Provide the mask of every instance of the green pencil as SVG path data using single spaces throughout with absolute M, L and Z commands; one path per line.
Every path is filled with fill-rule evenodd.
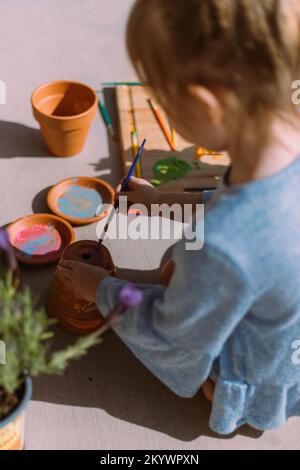
M 103 101 L 99 98 L 98 101 L 98 105 L 100 112 L 107 127 L 109 133 L 111 137 L 115 140 L 116 140 L 116 135 L 111 122 L 110 117 L 107 110 L 105 105 Z
M 122 85 L 127 86 L 141 86 L 145 85 L 141 82 L 129 82 L 123 81 L 125 82 L 104 82 L 100 84 L 105 87 L 109 87 L 122 86 Z

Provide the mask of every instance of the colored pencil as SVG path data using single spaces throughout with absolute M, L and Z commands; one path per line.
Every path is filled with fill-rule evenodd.
M 148 102 L 152 111 L 169 145 L 172 151 L 176 151 L 176 147 L 172 141 L 171 135 L 166 126 L 163 119 L 162 115 L 158 109 L 156 108 L 151 99 L 148 99 Z
M 104 82 L 100 84 L 104 87 L 127 86 L 143 86 L 143 83 L 141 82 L 131 82 L 122 81 L 118 82 Z
M 131 132 L 132 145 L 132 149 L 133 157 L 134 159 L 139 149 L 138 137 L 137 132 L 135 128 L 133 128 Z M 136 176 L 140 178 L 141 176 L 141 171 L 140 162 L 138 162 L 136 166 Z
M 135 170 L 136 166 L 140 159 L 147 141 L 148 140 L 144 139 L 133 162 L 127 175 L 122 184 L 121 188 L 121 192 L 125 192 L 127 188 L 130 180 Z M 108 218 L 108 219 L 98 243 L 101 244 L 103 241 L 107 232 L 110 223 L 116 211 L 118 210 L 119 206 L 119 202 L 117 199 L 114 204 L 113 208 Z
M 171 133 L 172 142 L 173 144 L 175 149 L 177 149 L 177 135 L 175 130 L 172 126 Z
M 139 139 L 137 127 L 137 121 L 135 112 L 134 99 L 132 91 L 132 90 L 129 86 L 129 94 L 131 110 L 132 116 L 133 126 L 131 134 L 132 142 L 132 148 L 133 158 L 134 160 L 139 144 Z M 136 167 L 136 173 L 137 177 L 141 177 L 141 170 L 140 163 L 139 161 Z
M 171 139 L 173 144 L 176 149 L 177 149 L 177 136 L 176 132 L 174 128 L 171 124 L 169 120 L 168 118 L 168 121 L 171 134 Z
M 98 100 L 98 104 L 99 110 L 103 118 L 104 122 L 107 127 L 109 133 L 111 137 L 115 140 L 117 139 L 117 137 L 114 130 L 106 107 L 103 101 L 99 98 Z

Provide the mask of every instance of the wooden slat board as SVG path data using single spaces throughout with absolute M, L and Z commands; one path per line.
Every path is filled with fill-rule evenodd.
M 188 163 L 193 164 L 195 153 L 195 147 L 191 144 L 182 139 L 178 134 L 177 139 L 177 152 L 172 152 L 163 134 L 147 101 L 149 97 L 144 87 L 140 87 L 116 86 L 116 103 L 119 122 L 120 152 L 124 174 L 126 174 L 132 162 L 133 158 L 131 136 L 131 131 L 133 127 L 133 115 L 131 102 L 133 102 L 139 140 L 147 137 L 147 146 L 141 160 L 141 176 L 149 181 L 154 178 L 153 169 L 154 164 L 159 160 L 173 156 Z M 183 178 L 179 180 L 175 180 L 164 184 L 159 187 L 162 191 L 179 191 L 192 190 L 217 187 L 218 179 L 225 171 L 229 163 L 228 154 L 223 156 L 204 155 L 200 161 L 201 170 L 195 168 Z

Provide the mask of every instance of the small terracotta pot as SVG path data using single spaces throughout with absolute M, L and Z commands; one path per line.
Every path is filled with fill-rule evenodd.
M 89 177 L 73 177 L 65 179 L 52 187 L 49 191 L 47 197 L 47 202 L 48 206 L 52 212 L 68 221 L 70 223 L 74 225 L 81 225 L 90 224 L 101 220 L 109 214 L 113 206 L 115 191 L 108 183 L 100 179 Z M 65 194 L 75 185 L 79 187 L 96 190 L 102 198 L 104 204 L 111 206 L 110 208 L 93 217 L 78 217 L 72 216 L 59 209 L 59 202 L 61 198 L 65 197 Z M 74 201 L 77 207 L 79 202 L 83 205 L 86 201 L 84 199 L 81 201 Z M 71 206 L 74 207 L 74 202 Z
M 24 437 L 25 413 L 27 406 L 32 394 L 32 383 L 30 378 L 26 377 L 20 393 L 20 400 L 18 405 L 13 411 L 13 412 L 6 417 L 0 420 L 0 450 L 22 450 L 24 447 Z
M 68 81 L 54 81 L 43 85 L 33 92 L 31 100 L 34 115 L 40 126 L 42 135 L 49 150 L 55 156 L 69 157 L 78 154 L 82 149 L 85 143 L 91 123 L 95 116 L 97 111 L 97 97 L 95 91 L 87 85 L 78 82 Z
M 168 287 L 168 286 L 175 271 L 175 266 L 176 268 L 174 261 L 171 259 L 169 259 L 164 265 L 161 270 L 160 277 L 160 284 L 166 287 Z
M 25 264 L 34 265 L 44 265 L 56 262 L 60 257 L 65 248 L 76 240 L 76 235 L 71 225 L 63 219 L 57 216 L 50 214 L 33 214 L 21 218 L 10 224 L 7 229 L 10 241 L 15 250 L 17 260 Z M 61 240 L 60 245 L 57 250 L 50 251 L 44 254 L 27 253 L 25 248 L 22 249 L 16 246 L 16 240 L 19 234 L 27 230 L 33 229 L 33 228 L 39 226 L 51 226 L 59 235 Z M 32 246 L 38 246 L 37 241 L 32 241 Z
M 58 273 L 56 273 L 52 283 L 49 300 L 47 306 L 48 314 L 58 320 L 58 324 L 64 329 L 76 334 L 85 335 L 90 333 L 100 327 L 104 320 L 97 308 L 96 304 L 87 302 L 74 293 L 70 291 L 69 287 L 63 282 Z M 99 245 L 96 241 L 85 240 L 74 243 L 65 250 L 62 256 L 61 260 L 68 260 L 79 261 L 96 266 L 99 266 L 109 271 L 113 277 L 116 273 L 116 269 L 109 251 L 103 244 Z

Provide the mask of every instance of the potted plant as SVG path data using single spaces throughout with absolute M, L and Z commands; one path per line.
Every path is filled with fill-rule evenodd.
M 24 422 L 26 408 L 31 397 L 32 387 L 31 378 L 44 374 L 53 374 L 62 373 L 70 361 L 79 358 L 85 354 L 89 348 L 101 341 L 100 336 L 118 322 L 127 308 L 137 305 L 142 299 L 142 293 L 133 286 L 125 285 L 120 294 L 120 301 L 103 326 L 90 335 L 79 338 L 75 343 L 62 350 L 53 352 L 50 350 L 53 334 L 50 330 L 50 326 L 56 321 L 47 316 L 44 310 L 36 306 L 28 287 L 18 289 L 18 267 L 14 255 L 14 251 L 9 242 L 6 232 L 0 228 L 0 450 L 21 450 L 24 446 Z

